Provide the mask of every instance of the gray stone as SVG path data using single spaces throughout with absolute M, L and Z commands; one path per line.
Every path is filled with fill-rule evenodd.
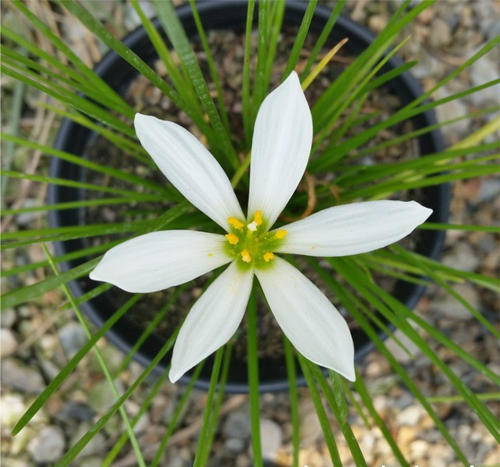
M 16 338 L 14 334 L 11 330 L 7 329 L 0 329 L 0 357 L 3 358 L 7 357 L 15 353 L 18 343 Z
M 443 66 L 441 61 L 431 55 L 423 49 L 420 54 L 419 62 L 416 66 L 412 68 L 412 73 L 419 79 L 423 79 L 431 77 L 440 75 L 442 71 Z
M 12 428 L 17 422 L 26 410 L 26 406 L 23 399 L 20 394 L 6 394 L 3 390 L 0 399 L 0 426 L 8 428 Z
M 40 432 L 29 442 L 28 449 L 32 456 L 33 460 L 39 463 L 46 463 L 55 462 L 61 459 L 64 453 L 65 445 L 64 435 L 62 429 L 57 426 L 46 426 L 40 430 Z
M 1 328 L 11 328 L 15 322 L 16 318 L 16 314 L 14 310 L 12 309 L 6 309 L 1 313 L 0 318 L 0 320 Z
M 91 440 L 83 449 L 79 455 L 82 457 L 88 457 L 100 454 L 106 451 L 106 439 L 103 433 L 97 432 Z M 70 445 L 73 446 L 77 443 L 82 436 L 84 436 L 91 427 L 91 425 L 87 423 L 81 423 L 71 437 Z
M 437 48 L 448 45 L 451 41 L 452 37 L 450 26 L 442 19 L 436 16 L 432 23 L 432 33 L 430 36 L 430 43 L 432 47 Z
M 467 115 L 469 112 L 467 106 L 458 98 L 437 107 L 436 110 L 437 117 L 439 122 L 443 122 Z M 452 143 L 462 138 L 469 130 L 470 122 L 466 118 L 447 125 L 441 129 L 448 143 Z M 452 94 L 444 88 L 441 88 L 435 93 L 436 99 L 441 98 L 445 98 Z
M 43 373 L 49 381 L 55 378 L 60 372 L 60 368 L 55 365 L 52 361 L 48 360 L 40 360 L 40 365 Z
M 84 459 L 83 458 L 79 464 L 79 467 L 97 467 L 101 466 L 102 462 L 102 460 L 101 456 L 96 456 L 92 457 L 88 457 Z
M 16 224 L 22 226 L 28 226 L 36 219 L 37 213 L 35 212 L 26 212 L 16 216 Z M 30 208 L 38 206 L 40 204 L 37 200 L 32 198 L 27 198 L 22 208 Z
M 494 63 L 487 57 L 482 57 L 469 68 L 470 72 L 471 86 L 475 87 L 498 78 L 498 70 Z M 489 87 L 481 91 L 469 95 L 468 98 L 476 106 L 487 105 L 488 107 L 500 104 L 500 84 Z
M 470 311 L 449 294 L 447 294 L 441 299 L 436 299 L 432 305 L 433 310 L 439 312 L 444 316 L 451 319 L 462 320 L 470 319 L 472 315 Z M 453 290 L 469 303 L 476 311 L 480 305 L 480 297 L 475 287 L 467 283 L 462 284 L 453 285 Z
M 2 381 L 2 385 L 16 389 L 21 392 L 33 394 L 40 393 L 45 387 L 45 383 L 39 372 L 33 368 L 27 367 L 14 358 L 8 358 L 3 361 L 1 371 Z
M 393 355 L 399 363 L 407 364 L 413 361 L 415 356 L 419 354 L 420 350 L 418 346 L 412 341 L 400 330 L 396 330 L 393 335 L 398 338 L 400 342 L 408 351 L 408 353 L 403 349 L 399 343 L 392 338 L 387 338 L 386 345 L 388 349 Z
M 463 242 L 455 246 L 449 253 L 445 254 L 443 260 L 443 264 L 450 267 L 462 270 L 468 272 L 472 272 L 476 270 L 480 263 L 480 259 L 473 250 L 467 243 Z
M 107 345 L 100 349 L 102 357 L 103 357 L 110 372 L 115 373 L 119 369 L 124 358 L 124 354 L 120 350 L 115 347 L 111 345 Z M 98 371 L 100 371 L 100 365 L 96 354 L 93 352 L 92 358 L 93 364 Z
M 396 418 L 398 425 L 416 426 L 421 417 L 425 414 L 425 410 L 419 405 L 410 405 L 410 406 L 398 413 Z
M 263 418 L 260 421 L 261 448 L 262 454 L 262 458 L 265 460 L 274 460 L 280 448 L 281 448 L 283 436 L 281 428 L 277 423 L 269 419 Z
M 496 178 L 483 178 L 481 181 L 481 186 L 478 194 L 475 200 L 480 203 L 489 201 L 493 199 L 500 194 L 500 179 Z
M 315 440 L 321 432 L 321 426 L 312 401 L 311 399 L 307 398 L 300 400 L 298 409 L 300 422 L 300 429 L 299 431 L 301 440 L 306 444 L 309 444 Z
M 87 341 L 88 339 L 84 330 L 80 324 L 75 322 L 69 322 L 59 329 L 58 333 L 61 345 L 67 357 L 70 358 L 74 356 Z
M 57 420 L 64 423 L 74 422 L 89 421 L 93 419 L 94 413 L 86 404 L 79 402 L 68 401 L 70 402 L 65 403 L 62 409 L 58 412 L 56 416 Z
M 112 405 L 116 402 L 117 398 L 113 393 L 107 380 L 102 380 L 98 382 L 90 389 L 89 394 L 88 402 L 89 406 L 97 412 L 103 411 L 108 409 Z M 115 384 L 120 395 L 123 393 L 123 384 L 119 380 L 115 380 Z
M 224 449 L 233 454 L 238 454 L 243 451 L 243 450 L 245 446 L 245 441 L 241 439 L 235 438 L 228 438 L 224 444 Z
M 228 438 L 233 438 L 245 440 L 249 438 L 251 433 L 251 424 L 249 416 L 245 413 L 235 412 L 228 416 L 226 421 L 223 426 L 223 431 L 224 435 Z

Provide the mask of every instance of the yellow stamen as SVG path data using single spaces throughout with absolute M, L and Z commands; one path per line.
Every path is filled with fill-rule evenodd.
M 243 262 L 250 263 L 251 261 L 251 257 L 248 251 L 246 249 L 241 252 L 241 255 Z
M 271 252 L 266 252 L 263 256 L 263 257 L 265 261 L 265 262 L 269 262 L 270 260 L 274 259 L 274 254 Z
M 227 219 L 228 224 L 236 229 L 240 230 L 241 229 L 245 226 L 244 225 L 242 222 L 235 218 L 233 217 L 231 217 Z
M 257 225 L 262 225 L 263 220 L 262 219 L 262 212 L 260 210 L 255 212 L 254 221 Z
M 283 239 L 287 234 L 287 231 L 285 230 L 278 230 L 275 234 L 275 238 L 279 239 Z
M 229 233 L 231 234 L 226 234 L 225 236 L 230 244 L 233 245 L 234 245 L 238 244 L 239 240 L 239 238 L 234 234 Z

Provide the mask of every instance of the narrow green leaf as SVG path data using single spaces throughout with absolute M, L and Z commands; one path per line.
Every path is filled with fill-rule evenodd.
M 216 388 L 224 351 L 224 347 L 220 347 L 216 353 L 207 397 L 200 436 L 198 442 L 198 446 L 194 462 L 193 467 L 205 467 L 201 462 L 206 455 L 205 452 L 211 448 L 206 442 L 210 425 L 211 414 L 213 407 Z
M 51 205 L 46 205 L 15 209 L 7 209 L 0 211 L 0 216 L 11 215 L 17 215 L 25 213 L 40 212 L 59 210 L 76 209 L 82 207 L 87 207 L 104 205 L 127 204 L 132 201 L 128 198 L 101 198 L 103 199 L 98 199 L 79 201 L 59 203 Z M 150 201 L 162 201 L 165 199 L 160 196 L 151 195 Z
M 427 222 L 420 225 L 418 228 L 426 230 L 456 230 L 476 232 L 481 232 L 500 233 L 500 227 L 498 226 L 467 225 L 452 224 L 432 223 Z
M 342 467 L 342 464 L 330 424 L 314 379 L 309 366 L 309 362 L 298 352 L 296 352 L 303 373 L 306 379 L 310 393 L 323 433 L 330 455 L 334 467 Z
M 330 407 L 332 410 L 346 441 L 356 466 L 357 467 L 367 467 L 364 456 L 348 422 L 348 410 L 339 376 L 330 370 L 329 374 L 334 385 L 333 389 L 327 382 L 320 368 L 315 364 L 309 362 L 309 366 L 319 384 L 323 394 L 326 398 Z
M 194 385 L 197 380 L 202 369 L 205 361 L 202 361 L 195 369 L 193 375 L 180 400 L 176 405 L 176 408 L 168 425 L 168 428 L 160 443 L 158 450 L 153 460 L 150 465 L 150 467 L 158 467 L 162 456 L 165 451 L 168 442 L 184 412 L 185 405 L 189 398 L 193 389 Z M 110 465 L 109 463 L 105 463 L 100 467 L 104 467 Z M 167 374 L 168 370 L 164 373 Z
M 250 296 L 247 309 L 247 343 L 248 365 L 248 376 L 250 399 L 250 410 L 253 458 L 254 462 L 254 467 L 263 467 L 261 446 L 260 423 L 259 396 L 259 381 L 257 333 L 257 313 L 256 292 L 254 287 Z
M 230 124 L 224 98 L 224 94 L 221 85 L 217 69 L 215 64 L 201 19 L 198 13 L 195 0 L 189 0 L 198 32 L 206 57 L 212 80 L 216 88 L 221 118 L 227 133 L 231 134 Z
M 303 50 L 303 46 L 306 38 L 309 31 L 310 24 L 312 20 L 317 3 L 317 0 L 310 0 L 307 5 L 299 30 L 295 38 L 294 44 L 287 63 L 285 70 L 283 74 L 282 81 L 284 81 L 288 76 L 295 68 L 301 53 Z
M 4 171 L 6 170 L 0 172 L 6 176 L 14 178 L 30 180 L 42 183 L 48 183 L 61 186 L 67 186 L 86 190 L 110 193 L 129 197 L 131 201 L 138 200 L 146 200 L 152 195 L 121 189 L 108 187 L 75 181 L 67 179 L 51 177 L 40 175 L 30 174 L 22 172 L 10 171 Z
M 298 394 L 296 380 L 296 372 L 294 354 L 294 350 L 291 344 L 284 334 L 283 334 L 286 366 L 289 385 L 290 406 L 292 426 L 292 438 L 293 456 L 292 467 L 299 467 L 300 434 L 300 423 L 298 409 Z
M 346 380 L 341 380 L 343 387 L 344 391 L 350 402 L 355 409 L 365 425 L 368 430 L 372 430 L 372 426 L 356 397 L 355 397 L 348 384 Z
M 206 446 L 212 446 L 215 435 L 219 422 L 219 416 L 220 410 L 225 394 L 225 387 L 229 372 L 232 353 L 232 348 L 234 343 L 234 339 L 231 339 L 226 346 L 226 348 L 222 365 L 221 375 L 219 381 L 218 394 L 215 402 L 206 440 Z M 205 455 L 203 459 L 203 465 L 207 465 L 208 463 L 210 451 L 205 449 Z
M 24 102 L 25 86 L 24 82 L 17 81 L 14 86 L 14 92 L 10 109 L 9 118 L 10 121 L 8 126 L 10 134 L 17 136 L 19 128 L 19 124 Z M 15 145 L 11 142 L 7 142 L 4 151 L 2 155 L 1 168 L 5 170 L 10 170 L 14 156 L 15 150 Z M 7 176 L 1 176 L 0 190 L 1 206 L 4 207 L 6 189 L 9 181 Z M 26 55 L 27 51 L 23 48 L 22 54 Z
M 410 467 L 410 466 L 404 457 L 392 435 L 390 430 L 381 417 L 372 402 L 372 398 L 368 392 L 365 384 L 364 384 L 362 376 L 357 371 L 356 377 L 356 381 L 353 385 L 360 396 L 363 403 L 370 414 L 374 422 L 381 431 L 396 458 L 402 467 Z
M 12 232 L 7 232 L 3 234 L 3 240 L 7 240 L 31 237 L 35 237 L 54 234 L 73 233 L 87 232 L 91 231 L 93 235 L 107 234 L 128 231 L 134 226 L 138 227 L 144 225 L 146 221 L 138 221 L 130 223 L 99 224 L 85 225 L 78 225 L 39 229 L 23 230 Z
M 271 3 L 270 0 L 263 0 L 258 2 L 258 41 L 257 60 L 252 98 L 252 116 L 251 127 L 253 133 L 253 127 L 258 110 L 267 93 L 269 84 L 266 80 L 266 67 L 268 47 L 268 32 L 270 8 Z
M 433 403 L 446 403 L 465 402 L 465 399 L 461 396 L 435 396 L 431 397 L 427 397 L 427 401 Z M 488 401 L 500 401 L 500 392 L 496 392 L 494 393 L 480 393 L 475 395 L 481 400 Z
M 246 21 L 245 46 L 242 83 L 242 114 L 247 147 L 251 147 L 252 127 L 253 129 L 252 116 L 252 105 L 250 95 L 250 60 L 251 46 L 255 0 L 249 0 Z
M 302 82 L 309 74 L 311 67 L 314 63 L 319 53 L 325 44 L 328 39 L 333 28 L 341 12 L 345 5 L 347 0 L 338 0 L 335 5 L 328 20 L 315 45 L 310 55 L 307 63 L 300 77 Z

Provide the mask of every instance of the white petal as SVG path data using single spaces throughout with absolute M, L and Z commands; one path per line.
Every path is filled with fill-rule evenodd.
M 297 269 L 281 258 L 275 257 L 273 267 L 255 272 L 258 278 L 270 307 L 284 333 L 299 352 L 314 363 L 336 371 L 351 381 L 355 381 L 354 358 L 354 347 L 350 331 L 346 322 L 337 310 L 317 287 Z
M 296 73 L 292 72 L 285 82 L 270 94 L 264 101 L 259 110 L 255 125 L 252 147 L 249 204 L 248 215 L 251 220 L 256 210 L 261 210 L 268 223 L 268 227 L 272 226 L 288 202 L 300 181 L 306 168 L 311 150 L 313 131 L 311 113 Z
M 186 230 L 182 231 L 173 230 L 149 233 L 129 240 L 109 250 L 98 265 L 90 275 L 90 279 L 111 283 L 128 292 L 141 293 L 155 292 L 187 282 L 208 272 L 230 262 L 231 258 L 226 254 L 224 246 L 225 238 L 221 235 Z
M 409 234 L 429 217 L 432 211 L 413 201 L 407 202 L 385 200 L 338 206 L 326 209 L 301 220 L 284 227 L 288 232 L 283 244 L 276 250 L 283 253 L 289 253 L 313 256 L 343 256 L 369 252 L 391 244 L 401 239 Z
M 209 287 L 192 308 L 186 318 L 181 328 L 174 347 L 171 369 L 169 375 L 170 381 L 175 382 L 189 370 L 226 343 L 236 331 L 243 317 L 252 287 L 253 271 L 242 272 L 233 262 Z
M 182 127 L 174 123 L 160 120 L 154 117 L 136 114 L 134 123 L 137 135 L 141 143 L 170 182 L 194 205 L 222 227 L 228 231 L 227 218 L 232 217 L 243 219 L 244 215 L 227 176 L 219 164 L 206 148 L 190 133 Z

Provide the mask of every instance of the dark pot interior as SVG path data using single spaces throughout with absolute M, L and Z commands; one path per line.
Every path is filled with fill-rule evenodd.
M 247 3 L 238 1 L 204 2 L 197 6 L 206 30 L 230 29 L 237 31 L 244 31 L 247 11 Z M 123 93 L 137 74 L 136 70 L 114 53 L 110 51 L 94 70 L 119 92 Z M 92 139 L 92 131 L 64 119 L 54 147 L 74 154 L 83 155 Z M 332 44 L 348 36 L 350 50 L 354 53 L 360 53 L 374 38 L 367 30 L 341 15 L 329 38 Z M 261 359 L 259 363 L 260 390 L 264 392 L 287 390 L 288 384 L 284 361 Z M 434 210 L 429 222 L 447 222 L 450 194 L 449 185 L 424 188 L 422 203 Z M 105 293 L 81 305 L 82 309 L 97 326 L 102 325 L 116 310 Z M 124 352 L 128 352 L 138 337 L 136 327 L 130 326 L 125 316 L 107 333 L 107 338 Z M 143 28 L 139 28 L 125 38 L 124 43 L 145 61 L 151 63 L 158 57 Z M 407 72 L 390 82 L 390 87 L 405 106 L 421 94 L 420 87 L 414 78 Z M 444 231 L 422 230 L 416 249 L 419 253 L 431 258 L 439 257 L 444 241 Z M 232 393 L 243 393 L 248 392 L 246 363 L 232 362 L 226 390 Z M 413 309 L 423 292 L 425 287 L 400 280 L 396 285 L 394 295 L 408 307 Z M 67 226 L 83 224 L 85 216 L 82 210 L 50 211 L 49 221 L 52 227 Z M 83 173 L 82 168 L 56 158 L 51 161 L 50 176 L 82 181 Z M 85 192 L 68 187 L 50 185 L 48 198 L 49 204 L 79 200 L 85 197 Z M 149 364 L 164 343 L 164 339 L 152 334 L 135 355 L 135 360 L 145 365 Z M 421 155 L 442 151 L 445 147 L 440 132 L 436 130 L 421 136 L 418 140 Z M 307 6 L 306 2 L 295 3 L 287 2 L 283 22 L 289 26 L 299 26 Z M 353 335 L 356 351 L 356 361 L 361 361 L 373 348 L 373 344 L 361 330 L 355 329 Z M 189 38 L 196 39 L 197 33 L 190 6 L 186 5 L 176 10 Z M 320 34 L 330 15 L 330 10 L 317 6 L 310 30 L 314 33 Z M 80 240 L 74 240 L 55 244 L 57 256 L 84 248 Z M 428 111 L 413 118 L 415 128 L 422 128 L 436 123 L 434 114 Z M 208 388 L 212 364 L 209 360 L 195 386 L 202 389 Z M 78 297 L 96 286 L 75 281 L 70 284 L 73 294 Z M 393 57 L 381 72 L 385 72 L 402 64 L 398 57 Z M 158 374 L 163 372 L 170 359 L 169 354 L 155 370 Z M 82 260 L 61 263 L 64 270 L 77 266 Z M 298 385 L 304 385 L 306 381 L 298 369 Z M 184 383 L 189 382 L 189 374 L 180 380 Z M 154 25 L 161 31 L 159 21 L 155 20 Z

